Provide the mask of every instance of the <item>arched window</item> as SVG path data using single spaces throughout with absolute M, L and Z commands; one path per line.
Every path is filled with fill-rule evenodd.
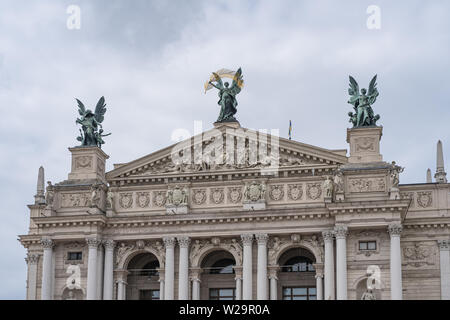
M 234 273 L 234 269 L 233 268 L 234 264 L 234 260 L 225 258 L 227 259 L 222 259 L 215 262 L 210 268 L 210 274 L 230 274 Z
M 285 262 L 281 269 L 282 272 L 310 272 L 315 271 L 312 260 L 306 257 L 301 256 L 298 256 L 291 258 Z
M 149 276 L 149 277 L 158 275 L 158 271 L 157 270 L 159 267 L 159 262 L 155 260 L 145 264 L 140 272 L 140 275 L 143 276 Z

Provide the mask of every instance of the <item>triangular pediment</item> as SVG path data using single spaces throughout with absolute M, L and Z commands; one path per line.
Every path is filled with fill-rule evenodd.
M 225 124 L 207 131 L 130 162 L 116 165 L 114 169 L 107 173 L 107 179 L 124 178 L 142 178 L 162 175 L 204 173 L 225 173 L 243 170 L 260 169 L 278 162 L 279 168 L 303 168 L 327 165 L 338 165 L 347 163 L 346 150 L 330 150 L 279 137 L 271 134 Z M 275 151 L 271 152 L 273 146 Z M 222 160 L 219 160 L 222 153 Z

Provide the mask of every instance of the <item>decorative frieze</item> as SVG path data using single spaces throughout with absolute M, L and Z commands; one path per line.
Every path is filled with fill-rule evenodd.
M 282 185 L 270 185 L 270 189 L 269 196 L 271 200 L 276 201 L 280 201 L 284 199 L 284 185 L 280 184 Z
M 222 188 L 211 188 L 210 193 L 210 199 L 211 203 L 218 205 L 218 204 L 222 204 L 224 201 L 224 189 Z
M 73 207 L 85 207 L 89 206 L 90 199 L 90 195 L 87 191 L 82 193 L 62 193 L 61 196 L 61 206 L 62 208 Z
M 163 191 L 154 191 L 153 194 L 153 204 L 157 207 L 164 207 L 164 206 L 166 202 L 166 193 Z
M 296 201 L 301 199 L 303 194 L 303 185 L 301 184 L 288 184 L 288 198 L 291 200 Z
M 240 202 L 242 198 L 242 188 L 240 187 L 228 187 L 228 199 L 230 203 L 236 204 Z
M 370 178 L 349 178 L 348 181 L 348 186 L 349 192 L 357 193 L 368 192 L 385 192 L 386 190 L 386 185 L 385 178 L 381 177 L 374 177 Z
M 432 203 L 432 192 L 430 191 L 426 191 L 428 192 L 417 192 L 417 197 L 416 195 L 418 205 L 423 208 L 431 207 Z
M 149 206 L 150 202 L 150 196 L 149 192 L 137 192 L 136 195 L 136 201 L 137 205 L 141 208 L 145 208 Z
M 428 245 L 420 242 L 416 242 L 412 245 L 402 247 L 404 265 L 405 265 L 417 268 L 426 266 L 431 265 L 435 265 L 436 261 L 436 246 Z
M 201 205 L 205 203 L 207 198 L 206 191 L 206 189 L 194 189 L 193 192 L 192 198 L 192 202 L 197 205 Z
M 133 201 L 133 194 L 129 192 L 127 193 L 120 193 L 119 196 L 119 204 L 121 208 L 128 209 L 132 207 Z
M 315 200 L 319 199 L 322 194 L 322 188 L 321 183 L 317 182 L 318 183 L 307 183 L 306 186 L 306 192 L 307 198 L 311 200 Z

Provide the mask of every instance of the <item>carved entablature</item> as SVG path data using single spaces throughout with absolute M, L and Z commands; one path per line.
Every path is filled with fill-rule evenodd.
M 426 268 L 434 268 L 438 262 L 437 255 L 438 257 L 438 248 L 435 242 L 410 242 L 408 243 L 402 243 L 402 264 L 409 269 Z
M 61 193 L 61 208 L 82 207 L 87 207 L 89 206 L 90 194 L 89 192 L 76 192 L 72 193 Z
M 386 177 L 349 177 L 347 180 L 347 184 L 348 192 L 353 193 L 379 192 L 386 192 Z

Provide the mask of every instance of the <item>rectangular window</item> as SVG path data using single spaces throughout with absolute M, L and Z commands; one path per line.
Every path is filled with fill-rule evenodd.
M 235 300 L 235 289 L 233 288 L 217 288 L 213 289 L 210 289 L 209 294 L 209 299 L 212 300 Z
M 140 290 L 139 293 L 139 300 L 160 300 L 160 291 L 158 290 Z
M 284 287 L 283 290 L 283 300 L 316 300 L 316 288 L 314 287 Z
M 359 241 L 359 250 L 365 250 L 363 251 L 370 250 L 376 250 L 377 248 L 376 241 Z
M 67 260 L 73 261 L 74 260 L 82 260 L 82 252 L 68 252 L 68 256 Z

